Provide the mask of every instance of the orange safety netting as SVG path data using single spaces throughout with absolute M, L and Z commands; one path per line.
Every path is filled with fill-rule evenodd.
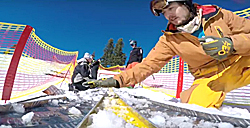
M 15 99 L 42 91 L 52 85 L 56 85 L 61 83 L 70 81 L 71 76 L 74 69 L 78 52 L 69 52 L 58 49 L 46 43 L 42 40 L 35 34 L 35 30 L 30 26 L 26 25 L 13 24 L 0 22 L 0 100 L 6 100 Z
M 99 70 L 105 70 L 115 72 L 121 72 L 125 70 L 125 66 L 118 66 L 120 65 L 109 67 L 105 67 L 101 65 L 99 66 Z

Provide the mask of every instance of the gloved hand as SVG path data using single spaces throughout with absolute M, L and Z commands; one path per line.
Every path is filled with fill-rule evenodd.
M 86 87 L 94 88 L 99 87 L 113 87 L 120 88 L 119 82 L 116 80 L 112 78 L 103 78 L 99 80 L 90 81 L 88 82 L 84 82 L 82 85 Z
M 214 58 L 218 60 L 220 60 L 225 59 L 228 55 L 232 54 L 234 50 L 233 47 L 233 43 L 231 39 L 226 37 L 222 38 L 219 38 L 211 36 L 207 36 L 198 40 L 200 41 L 200 42 L 203 48 L 203 49 L 207 55 L 209 55 Z

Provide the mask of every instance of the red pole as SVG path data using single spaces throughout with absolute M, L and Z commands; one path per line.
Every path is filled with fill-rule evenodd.
M 182 92 L 183 84 L 183 80 L 184 66 L 184 62 L 181 58 L 180 56 L 179 58 L 179 69 L 178 80 L 177 85 L 176 98 L 180 98 L 180 93 Z
M 21 56 L 24 48 L 31 32 L 33 28 L 31 26 L 27 25 L 26 26 L 23 32 L 22 33 L 21 37 L 20 37 L 14 52 L 8 69 L 5 79 L 5 81 L 3 89 L 2 100 L 10 100 L 12 90 L 16 74 L 17 69 L 19 62 Z
M 72 63 L 75 63 L 73 62 L 72 62 L 69 68 L 66 73 L 64 79 L 63 77 L 63 81 L 61 83 L 60 87 L 61 87 L 63 82 L 66 78 L 69 71 L 72 65 Z

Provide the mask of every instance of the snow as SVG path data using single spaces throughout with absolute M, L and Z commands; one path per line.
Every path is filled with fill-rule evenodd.
M 12 106 L 15 112 L 20 113 L 24 113 L 25 111 L 24 105 L 22 104 L 13 103 Z
M 248 110 L 239 108 L 235 108 L 228 106 L 226 106 L 225 110 L 222 106 L 220 109 L 221 110 L 219 110 L 215 108 L 204 108 L 204 107 L 193 104 L 189 104 L 177 102 L 177 103 L 170 101 L 168 101 L 172 99 L 172 97 L 168 96 L 165 94 L 164 93 L 151 91 L 147 89 L 142 88 L 132 89 L 131 89 L 126 88 L 117 90 L 122 96 L 123 97 L 128 97 L 128 95 L 141 96 L 145 97 L 151 100 L 166 104 L 171 105 L 177 106 L 181 108 L 184 108 L 194 110 L 198 110 L 202 112 L 208 113 L 221 115 L 228 116 L 236 117 L 241 118 L 250 119 L 250 114 Z
M 56 99 L 49 101 L 49 103 L 53 106 L 59 106 L 58 102 L 59 104 L 59 100 L 54 100 Z
M 172 98 L 163 93 L 159 92 L 155 92 L 147 89 L 141 88 L 132 89 L 124 88 L 117 89 L 113 88 L 114 92 L 109 92 L 108 97 L 103 100 L 103 106 L 118 106 L 114 100 L 109 100 L 109 97 L 113 97 L 115 92 L 124 99 L 127 104 L 136 108 L 148 108 L 153 104 L 147 100 L 139 97 L 144 97 L 154 101 L 160 102 L 165 104 L 174 105 L 179 107 L 188 109 L 197 110 L 208 113 L 224 115 L 228 116 L 239 117 L 247 119 L 250 119 L 250 114 L 248 110 L 229 106 L 226 106 L 219 109 L 209 108 L 204 108 L 200 106 L 192 104 L 185 104 L 178 102 L 171 102 Z M 225 122 L 217 123 L 200 120 L 197 123 L 196 117 L 189 117 L 181 115 L 175 115 L 175 113 L 171 115 L 164 110 L 160 111 L 154 111 L 151 109 L 144 109 L 142 110 L 136 110 L 142 114 L 148 114 L 151 116 L 146 118 L 153 123 L 158 127 L 162 128 L 167 127 L 192 128 L 233 128 L 233 125 Z M 98 108 L 97 113 L 91 114 L 90 117 L 91 123 L 87 128 L 108 128 L 112 127 L 131 128 L 135 128 L 135 126 L 127 122 L 123 119 L 112 112 L 111 110 Z M 71 91 L 67 91 L 68 88 L 66 86 L 58 87 L 59 88 L 65 90 L 65 95 L 43 97 L 42 99 L 56 98 L 59 97 L 66 96 L 70 102 L 75 102 L 77 103 L 95 101 L 99 101 L 108 89 L 104 88 L 90 89 L 85 91 L 81 91 L 77 93 Z M 31 112 L 22 116 L 23 124 L 29 124 L 33 117 L 35 113 Z M 75 115 L 82 115 L 81 111 L 75 108 L 81 104 L 76 104 L 76 106 L 68 109 L 68 113 Z M 19 113 L 23 113 L 24 109 L 20 104 L 11 104 L 15 106 L 14 109 Z M 60 103 L 67 102 L 67 101 L 53 99 L 49 103 L 56 106 Z M 7 126 L 1 125 L 0 128 L 10 127 L 12 126 Z M 126 111 L 123 111 L 118 114 L 128 113 Z M 92 108 L 94 105 L 92 103 Z
M 74 107 L 70 107 L 72 108 L 69 108 L 69 112 L 70 114 L 78 116 L 78 115 L 82 115 L 81 111 L 78 109 Z
M 156 125 L 161 126 L 165 126 L 165 118 L 164 117 L 159 115 L 156 115 L 151 118 L 148 119 L 156 124 Z
M 250 114 L 248 110 L 246 109 L 237 108 L 237 107 L 234 108 L 230 106 L 224 106 L 220 108 L 220 112 L 221 111 L 230 115 L 237 117 L 246 118 L 247 119 L 248 118 L 249 119 L 250 118 Z
M 1 125 L 0 128 L 13 128 L 11 126 Z
M 118 117 L 111 111 L 100 110 L 97 114 L 92 114 L 90 118 L 94 121 L 93 122 L 92 125 L 88 126 L 88 128 L 134 128 L 136 127 L 129 123 L 128 123 L 125 121 L 120 117 Z
M 228 123 L 219 123 L 218 126 L 220 128 L 234 128 L 234 126 L 232 124 Z
M 131 106 L 142 107 L 148 107 L 149 103 L 146 99 L 131 98 L 131 95 L 139 97 L 141 96 L 149 98 L 151 100 L 174 105 L 185 108 L 191 108 L 194 110 L 198 110 L 206 112 L 210 112 L 216 114 L 218 114 L 242 117 L 248 117 L 249 113 L 246 109 L 234 108 L 228 106 L 224 108 L 221 109 L 221 111 L 213 108 L 204 108 L 200 106 L 180 103 L 175 103 L 168 101 L 172 99 L 173 98 L 159 92 L 155 92 L 145 89 L 142 88 L 132 89 L 125 88 L 117 89 L 114 88 L 115 93 L 116 93 L 123 97 L 123 98 L 130 99 L 125 102 Z M 196 117 L 192 117 L 182 116 L 172 117 L 163 111 L 153 112 L 149 109 L 145 110 L 139 112 L 142 112 L 140 113 L 147 112 L 151 113 L 152 117 L 151 117 L 147 119 L 154 123 L 157 127 L 168 127 L 191 128 L 210 128 L 214 127 L 223 128 L 231 128 L 235 127 L 232 124 L 224 122 L 219 123 L 215 123 L 202 120 L 197 123 L 196 121 Z M 93 114 L 91 115 L 93 119 L 92 125 L 87 128 L 98 127 L 96 128 L 105 126 L 110 127 L 125 127 L 129 124 L 124 124 L 124 122 L 116 123 L 123 119 L 121 119 L 113 113 L 109 111 L 102 110 L 97 113 L 98 114 Z M 113 101 L 103 100 L 105 101 L 103 101 L 105 105 L 118 105 Z M 125 112 L 120 112 L 123 113 L 127 113 Z M 108 95 L 112 95 L 114 94 L 110 94 Z M 91 97 L 93 96 L 88 96 Z
M 21 118 L 24 124 L 29 125 L 30 124 L 32 119 L 34 115 L 34 112 L 30 112 L 22 116 L 22 118 Z
M 28 99 L 33 98 L 39 96 L 43 96 L 48 95 L 42 92 L 38 92 L 30 95 L 15 99 L 4 101 L 6 100 L 0 100 L 0 105 L 2 105 L 14 103 L 22 101 Z M 1 91 L 0 93 L 1 95 Z

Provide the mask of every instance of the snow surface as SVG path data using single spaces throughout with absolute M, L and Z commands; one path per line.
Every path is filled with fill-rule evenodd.
M 204 108 L 200 106 L 192 104 L 175 103 L 170 101 L 172 98 L 160 92 L 155 92 L 147 89 L 141 88 L 133 89 L 123 88 L 117 89 L 113 88 L 114 92 L 123 98 L 129 100 L 125 101 L 130 105 L 136 105 L 138 108 L 143 107 L 147 107 L 151 105 L 147 100 L 143 99 L 134 98 L 134 96 L 141 97 L 139 96 L 145 97 L 151 100 L 159 102 L 166 104 L 173 105 L 180 107 L 194 110 L 198 110 L 204 112 L 229 116 L 245 118 L 250 120 L 250 114 L 248 110 L 239 108 L 229 107 L 231 106 L 222 107 L 220 110 L 212 108 Z M 141 111 L 139 112 L 141 113 L 145 112 L 150 113 L 151 117 L 147 119 L 152 122 L 157 126 L 161 128 L 169 127 L 190 128 L 210 128 L 214 127 L 221 128 L 231 128 L 235 127 L 232 124 L 224 122 L 220 123 L 215 123 L 202 120 L 196 123 L 196 117 L 176 116 L 170 115 L 164 111 L 153 111 L 149 109 Z M 134 128 L 135 126 L 125 121 L 120 117 L 119 117 L 109 110 L 100 110 L 95 114 L 91 114 L 92 123 L 88 128 L 108 128 L 112 127 L 117 128 Z M 64 97 L 65 96 L 71 101 L 79 102 L 98 101 L 102 98 L 103 94 L 109 89 L 103 88 L 95 89 L 91 89 L 84 91 L 78 92 L 77 94 L 72 92 L 68 91 L 68 86 L 57 87 L 66 91 Z M 32 118 L 32 113 L 29 113 L 29 116 L 25 115 L 22 117 L 25 124 L 29 124 L 29 123 Z M 81 114 L 77 108 L 70 108 L 68 113 L 77 114 Z M 54 99 L 49 103 L 56 106 L 59 103 L 64 101 Z M 104 98 L 103 105 L 112 105 L 116 104 L 105 99 Z M 22 108 L 16 108 L 19 113 L 23 111 L 22 106 L 18 106 Z M 1 125 L 0 128 L 11 127 L 9 126 Z M 48 96 L 43 98 L 49 98 Z M 52 96 L 53 98 L 56 96 Z
M 34 112 L 30 112 L 22 116 L 22 120 L 24 124 L 29 125 L 27 124 L 31 124 L 31 121 L 34 115 Z
M 215 114 L 219 114 L 224 115 L 238 117 L 244 117 L 249 120 L 249 114 L 248 110 L 239 108 L 235 108 L 231 107 L 228 106 L 219 110 L 212 108 L 204 108 L 200 106 L 191 104 L 176 103 L 169 101 L 173 98 L 168 96 L 163 93 L 151 91 L 147 89 L 142 88 L 132 89 L 125 88 L 117 89 L 114 88 L 114 91 L 124 98 L 125 97 L 126 97 L 131 99 L 130 95 L 147 97 L 148 98 L 154 101 L 175 105 L 179 107 L 187 108 Z M 223 128 L 231 128 L 235 127 L 232 124 L 224 122 L 220 123 L 215 123 L 202 120 L 198 122 L 198 125 L 195 121 L 196 117 L 179 116 L 181 117 L 172 117 L 163 111 L 164 112 L 160 111 L 156 113 L 155 112 L 151 112 L 152 117 L 148 119 L 159 127 L 163 128 L 168 127 L 191 128 L 195 127 L 198 128 L 210 128 L 214 127 Z M 125 121 L 120 118 L 121 117 L 115 116 L 115 114 L 108 110 L 100 110 L 97 114 L 93 114 L 91 115 L 92 119 L 93 120 L 92 125 L 89 126 L 90 128 L 95 127 L 95 128 L 112 127 L 117 127 L 127 128 L 134 127 L 133 125 L 123 122 Z M 93 94 L 89 91 L 84 91 L 86 92 L 80 92 L 80 97 L 84 100 L 93 100 L 96 95 L 91 95 Z M 142 104 L 148 102 L 145 100 L 141 100 L 142 103 L 138 102 L 135 103 L 140 106 L 147 106 L 147 104 Z M 106 100 L 102 101 L 107 105 L 110 104 L 114 105 L 114 103 L 107 103 L 110 102 Z M 132 99 L 137 100 L 139 99 L 136 98 L 132 98 Z M 149 112 L 151 111 L 150 109 Z
M 122 118 L 115 115 L 112 111 L 108 110 L 109 111 L 105 110 L 101 110 L 96 114 L 94 114 L 90 115 L 90 118 L 92 118 L 93 122 L 90 126 L 87 127 L 90 128 L 136 128 L 136 127 L 129 123 L 128 123 L 122 119 Z
M 235 117 L 241 118 L 250 119 L 250 114 L 248 110 L 246 109 L 239 108 L 235 107 L 235 108 L 228 106 L 224 107 L 222 106 L 219 110 L 215 108 L 204 108 L 204 107 L 193 104 L 189 104 L 177 102 L 177 103 L 170 101 L 173 98 L 169 96 L 168 96 L 163 93 L 159 92 L 155 92 L 147 89 L 142 88 L 132 89 L 124 88 L 119 90 L 115 89 L 124 97 L 128 97 L 129 96 L 128 94 L 136 96 L 142 96 L 147 98 L 151 100 L 166 104 L 177 106 L 181 108 L 185 108 L 193 110 L 198 110 L 201 112 L 202 112 L 221 115 Z
M 130 106 L 133 105 L 139 106 L 138 108 L 149 105 L 146 100 L 142 100 L 135 98 L 131 97 L 131 95 L 136 96 L 141 96 L 149 98 L 151 100 L 160 102 L 166 104 L 174 105 L 179 107 L 186 108 L 194 110 L 197 110 L 209 113 L 218 114 L 237 117 L 244 117 L 249 118 L 249 114 L 248 110 L 239 108 L 233 108 L 229 106 L 223 107 L 220 110 L 212 108 L 205 108 L 197 105 L 191 104 L 176 103 L 169 101 L 173 98 L 163 94 L 165 93 L 151 91 L 143 88 L 133 89 L 124 88 L 122 89 L 114 89 L 116 93 L 120 95 L 123 99 L 128 99 L 132 102 L 127 102 Z M 142 110 L 144 111 L 139 111 L 142 113 L 146 111 L 152 115 L 152 117 L 148 119 L 160 128 L 169 127 L 190 128 L 196 127 L 198 128 L 202 128 L 204 127 L 209 128 L 213 127 L 224 128 L 231 128 L 235 127 L 232 124 L 224 122 L 220 123 L 215 123 L 202 120 L 197 123 L 195 117 L 179 116 L 173 116 L 167 115 L 169 114 L 163 111 L 153 112 L 151 111 L 153 110 Z M 133 102 L 134 99 L 134 104 Z

